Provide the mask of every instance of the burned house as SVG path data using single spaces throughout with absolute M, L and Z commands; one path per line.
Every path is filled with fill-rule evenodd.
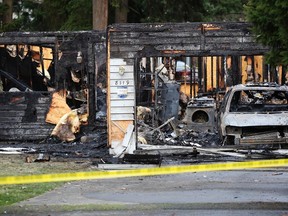
M 158 24 L 116 24 L 108 27 L 107 61 L 108 81 L 108 104 L 107 115 L 110 151 L 119 156 L 127 153 L 131 153 L 139 147 L 140 143 L 151 144 L 168 143 L 170 138 L 181 138 L 187 129 L 196 130 L 211 131 L 216 125 L 216 115 L 219 105 L 228 87 L 241 83 L 258 82 L 276 82 L 283 85 L 285 79 L 285 75 L 281 68 L 272 68 L 264 63 L 264 55 L 269 49 L 256 43 L 250 30 L 251 25 L 246 23 L 160 23 Z M 206 97 L 206 99 L 199 99 L 199 97 Z
M 96 121 L 107 115 L 108 144 L 111 154 L 121 156 L 126 153 L 132 153 L 142 144 L 189 144 L 194 142 L 191 136 L 199 131 L 205 133 L 215 132 L 217 110 L 227 88 L 240 83 L 257 82 L 274 82 L 282 84 L 286 81 L 281 67 L 272 68 L 264 63 L 264 54 L 270 49 L 256 43 L 250 30 L 251 25 L 247 23 L 184 23 L 138 24 L 117 24 L 109 26 L 106 33 L 93 31 L 75 32 L 2 33 L 0 39 L 0 73 L 1 77 L 0 94 L 0 141 L 8 142 L 42 140 L 53 135 L 63 141 L 70 142 L 85 128 L 94 128 L 98 125 Z M 65 132 L 59 134 L 60 130 Z
M 96 96 L 97 92 L 96 85 L 97 74 L 102 69 L 102 73 L 106 73 L 105 69 L 106 53 L 105 34 L 102 32 L 25 32 L 9 32 L 1 34 L 0 39 L 0 121 L 0 142 L 9 142 L 42 141 L 48 138 L 53 132 L 61 141 L 70 141 L 74 139 L 74 132 L 79 132 L 81 125 L 94 127 L 95 118 L 97 110 L 97 103 Z M 68 117 L 61 119 L 61 117 L 70 112 Z M 59 130 L 64 130 L 64 132 L 59 134 Z M 54 127 L 60 122 L 57 129 Z

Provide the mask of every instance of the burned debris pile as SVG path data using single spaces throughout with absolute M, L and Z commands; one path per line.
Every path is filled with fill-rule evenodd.
M 35 159 L 39 158 L 39 155 L 45 155 L 46 158 L 49 157 L 51 161 L 80 161 L 94 161 L 98 163 L 106 162 L 110 162 L 112 157 L 109 153 L 107 146 L 107 134 L 106 129 L 99 130 L 91 132 L 90 129 L 85 131 L 85 128 L 82 133 L 82 137 L 76 138 L 76 141 L 70 142 L 62 142 L 59 140 L 52 137 L 47 138 L 42 140 L 42 142 L 26 142 L 24 141 L 10 144 L 4 143 L 0 143 L 0 152 L 8 154 L 24 154 L 28 156 L 34 160 L 30 162 L 36 162 Z M 86 140 L 83 142 L 79 139 L 85 136 Z M 93 139 L 91 134 L 91 133 L 93 133 Z
M 184 124 L 172 118 L 159 127 L 155 128 L 152 127 L 142 121 L 138 121 L 138 143 L 144 144 L 161 145 L 179 146 L 202 147 L 213 147 L 220 146 L 221 142 L 218 135 L 214 130 L 210 132 L 206 130 L 197 130 L 197 128 L 191 130 L 191 127 Z
M 197 82 L 198 76 L 198 71 L 195 67 L 193 71 L 185 62 L 171 58 L 159 57 L 152 61 L 147 58 L 143 58 L 139 65 L 140 70 L 138 74 L 140 82 L 138 86 L 138 105 L 136 110 L 137 114 L 137 137 L 138 143 L 154 145 L 164 145 L 208 147 L 217 146 L 221 144 L 218 135 L 216 125 L 216 102 L 212 94 L 208 97 L 192 97 L 185 93 L 185 89 L 179 88 L 189 82 L 192 87 Z M 157 67 L 153 64 L 157 61 L 161 62 Z

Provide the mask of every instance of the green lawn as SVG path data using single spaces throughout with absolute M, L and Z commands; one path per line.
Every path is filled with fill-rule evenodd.
M 39 162 L 27 163 L 25 159 L 26 155 L 0 155 L 1 168 L 0 171 L 0 176 L 30 175 L 36 174 L 57 173 L 68 172 L 87 171 L 91 171 L 89 163 L 62 162 Z M 0 207 L 10 205 L 17 202 L 31 198 L 46 192 L 60 186 L 64 184 L 63 182 L 53 182 L 49 183 L 30 184 L 6 185 L 0 185 Z
M 14 185 L 0 186 L 0 206 L 4 206 L 8 205 L 37 196 L 45 192 L 53 189 L 63 184 L 58 182 L 56 183 L 48 183 L 34 184 L 18 185 Z

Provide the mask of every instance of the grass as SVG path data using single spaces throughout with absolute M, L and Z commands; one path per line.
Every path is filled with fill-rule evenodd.
M 37 174 L 56 173 L 68 172 L 83 171 L 88 171 L 90 166 L 87 165 L 87 163 L 63 162 L 50 162 L 32 163 L 26 163 L 25 155 L 0 155 L 0 164 L 1 162 L 0 176 L 6 176 L 29 175 Z M 0 207 L 9 205 L 37 196 L 46 192 L 54 189 L 64 184 L 63 182 L 52 182 L 50 183 L 29 184 L 13 185 L 0 185 Z
M 34 197 L 44 193 L 57 187 L 63 184 L 64 183 L 48 183 L 36 184 L 18 185 L 0 186 L 0 206 L 5 206 Z

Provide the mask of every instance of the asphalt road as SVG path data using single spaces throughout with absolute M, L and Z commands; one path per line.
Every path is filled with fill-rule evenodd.
M 110 215 L 130 216 L 135 215 L 203 215 L 257 215 L 265 216 L 271 215 L 288 216 L 288 166 L 287 168 L 252 170 L 209 172 L 203 172 L 174 175 L 139 177 L 100 180 L 78 181 L 67 183 L 62 187 L 46 193 L 42 195 L 14 205 L 5 212 L 5 215 L 61 215 L 66 216 L 82 215 L 86 216 L 95 215 L 105 216 Z

